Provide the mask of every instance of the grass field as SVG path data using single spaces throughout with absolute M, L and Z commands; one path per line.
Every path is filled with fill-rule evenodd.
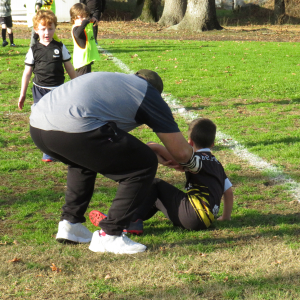
M 131 238 L 148 246 L 148 252 L 136 255 L 95 254 L 89 251 L 87 245 L 63 245 L 56 243 L 55 239 L 66 183 L 66 167 L 60 163 L 46 164 L 41 162 L 41 154 L 31 140 L 28 130 L 28 121 L 32 96 L 29 88 L 24 110 L 20 112 L 17 107 L 24 58 L 28 49 L 28 40 L 16 40 L 17 48 L 0 48 L 0 183 L 0 299 L 222 299 L 298 299 L 300 295 L 299 281 L 300 277 L 300 219 L 298 198 L 291 194 L 289 184 L 279 184 L 270 177 L 268 173 L 257 170 L 254 161 L 250 163 L 235 155 L 226 140 L 218 140 L 213 152 L 222 163 L 234 187 L 235 203 L 231 221 L 215 223 L 210 230 L 199 232 L 189 232 L 175 227 L 161 214 L 146 222 L 144 236 Z M 186 110 L 198 116 L 211 118 L 217 125 L 219 131 L 228 135 L 254 154 L 275 166 L 285 175 L 299 183 L 299 118 L 300 112 L 298 82 L 300 72 L 298 43 L 189 41 L 179 40 L 142 40 L 103 40 L 100 45 L 125 64 L 133 71 L 143 68 L 155 69 L 163 78 L 165 86 L 164 93 L 176 98 Z M 99 209 L 106 213 L 116 190 L 116 184 L 99 176 L 89 210 Z M 94 71 L 122 72 L 111 56 L 103 53 L 100 61 L 93 66 Z M 160 166 L 158 176 L 180 188 L 184 185 L 184 176 Z M 131 132 L 145 142 L 157 139 L 149 129 L 143 126 Z M 185 114 L 173 113 L 183 132 L 187 130 L 187 120 Z M 73 43 L 66 39 L 64 43 L 70 51 Z M 86 225 L 92 232 L 97 229 L 88 221 Z

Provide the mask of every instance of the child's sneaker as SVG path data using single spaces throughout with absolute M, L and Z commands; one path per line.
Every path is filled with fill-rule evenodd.
M 133 222 L 131 222 L 128 228 L 123 230 L 124 233 L 127 233 L 139 235 L 143 234 L 143 220 L 139 219 L 137 221 Z M 98 227 L 99 227 L 99 223 L 105 218 L 108 216 L 100 211 L 94 210 L 90 212 L 89 217 L 92 224 Z
M 64 220 L 59 222 L 58 231 L 56 236 L 56 240 L 59 242 L 63 242 L 84 243 L 88 243 L 91 241 L 92 237 L 92 233 L 84 226 L 80 223 L 71 223 L 66 220 Z
M 55 160 L 55 159 L 48 155 L 44 153 L 43 154 L 42 161 L 47 162 L 54 162 Z
M 123 230 L 123 232 L 133 234 L 139 235 L 143 234 L 143 220 L 139 219 L 138 220 L 134 222 L 130 222 L 130 224 L 128 228 Z
M 8 45 L 8 43 L 5 39 L 2 44 L 3 48 L 4 47 Z
M 15 47 L 17 46 L 13 43 L 9 46 L 11 47 Z
M 94 210 L 90 212 L 89 215 L 90 220 L 93 225 L 99 227 L 100 220 L 101 222 L 105 217 L 106 219 L 107 215 L 99 211 L 95 210 Z
M 148 248 L 146 246 L 135 242 L 128 238 L 123 232 L 121 236 L 108 235 L 103 231 L 98 230 L 94 232 L 89 248 L 92 252 L 109 252 L 117 254 L 133 254 L 143 252 Z

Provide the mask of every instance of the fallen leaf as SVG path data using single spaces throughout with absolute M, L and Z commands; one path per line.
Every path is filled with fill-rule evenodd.
M 14 239 L 13 244 L 18 245 L 18 243 L 16 239 L 15 241 Z
M 3 242 L 0 242 L 0 245 L 7 245 L 7 244 L 6 240 L 3 244 Z
M 57 273 L 61 272 L 61 269 L 57 267 L 56 266 L 53 262 L 51 267 L 50 265 L 50 269 L 51 268 L 53 272 L 57 272 Z
M 21 258 L 15 258 L 11 260 L 8 261 L 10 262 L 14 262 L 12 263 L 19 262 L 21 261 Z
M 224 279 L 224 282 L 227 282 L 228 281 L 228 277 L 227 275 Z
M 107 274 L 104 279 L 106 280 L 111 278 L 111 275 L 109 274 Z
M 178 273 L 183 274 L 181 273 L 186 273 L 184 274 L 189 273 L 190 273 L 193 268 L 192 267 L 188 270 L 184 271 L 178 271 Z
M 200 253 L 200 256 L 204 257 L 208 256 L 204 253 Z

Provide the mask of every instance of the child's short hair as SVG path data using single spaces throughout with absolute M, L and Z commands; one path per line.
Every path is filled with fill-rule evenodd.
M 50 10 L 39 10 L 33 18 L 33 28 L 36 29 L 37 29 L 40 23 L 44 26 L 51 26 L 53 23 L 56 29 L 57 23 L 57 18 L 54 13 Z
M 88 7 L 85 4 L 81 3 L 77 3 L 73 5 L 70 10 L 71 23 L 74 24 L 78 16 L 81 16 L 83 18 L 88 18 L 90 15 L 90 11 Z
M 212 146 L 215 140 L 216 132 L 216 126 L 211 120 L 203 118 L 193 120 L 189 125 L 189 127 L 188 134 L 190 139 L 195 143 L 196 147 L 200 148 L 208 148 Z

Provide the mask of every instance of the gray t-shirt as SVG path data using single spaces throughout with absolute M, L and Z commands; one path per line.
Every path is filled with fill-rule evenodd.
M 146 124 L 156 132 L 166 133 L 179 132 L 178 126 L 174 120 L 170 109 L 157 90 L 145 80 L 133 74 L 112 73 L 106 72 L 93 72 L 76 78 L 58 87 L 46 95 L 37 103 L 31 107 L 30 126 L 49 131 L 61 131 L 71 133 L 78 133 L 91 131 L 100 127 L 111 121 L 116 123 L 119 128 L 127 132 L 142 124 Z

